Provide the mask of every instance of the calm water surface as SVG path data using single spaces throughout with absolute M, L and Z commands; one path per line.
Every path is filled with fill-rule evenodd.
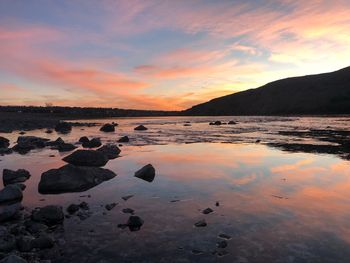
M 208 121 L 216 118 L 195 118 L 118 119 L 119 126 L 115 134 L 110 135 L 99 132 L 97 127 L 75 128 L 71 134 L 61 137 L 68 142 L 75 142 L 83 135 L 102 137 L 103 142 L 113 142 L 123 135 L 129 135 L 132 141 L 122 147 L 121 157 L 110 161 L 105 167 L 117 173 L 117 177 L 83 193 L 52 195 L 40 195 L 36 189 L 42 172 L 65 165 L 61 158 L 66 155 L 50 149 L 37 150 L 25 155 L 14 154 L 0 157 L 0 168 L 16 169 L 21 168 L 28 169 L 33 176 L 26 183 L 23 203 L 28 209 L 49 204 L 58 204 L 65 208 L 73 202 L 84 201 L 88 202 L 93 213 L 91 217 L 83 221 L 76 217 L 65 220 L 65 255 L 56 262 L 279 262 L 350 262 L 350 162 L 333 155 L 322 155 L 302 153 L 287 153 L 264 145 L 264 141 L 281 141 L 287 139 L 277 134 L 278 130 L 286 130 L 330 127 L 347 130 L 347 118 L 234 118 L 239 121 L 239 125 L 214 127 L 208 125 Z M 132 208 L 145 222 L 140 231 L 131 232 L 127 229 L 120 229 L 116 225 L 127 222 L 129 215 L 121 212 L 122 208 Z M 156 179 L 151 183 L 133 177 L 134 172 L 149 162 L 156 168 Z M 219 250 L 216 246 L 221 232 L 231 236 L 226 248 Z M 56 140 L 57 134 L 48 135 L 39 130 L 27 133 Z M 208 222 L 207 228 L 196 228 L 192 225 L 203 218 Z M 142 123 L 150 129 L 145 132 L 134 132 L 133 127 Z M 104 205 L 113 202 L 119 203 L 112 211 L 106 211 Z M 209 206 L 215 212 L 205 215 L 200 212 Z M 15 140 L 19 134 L 14 133 L 3 136 Z M 134 195 L 131 199 L 125 201 L 120 197 Z M 184 126 L 184 121 L 190 121 L 193 126 Z M 252 143 L 261 138 L 263 144 Z M 232 118 L 219 118 L 224 121 Z M 224 255 L 219 257 L 215 251 Z M 50 158 L 51 153 L 56 157 Z

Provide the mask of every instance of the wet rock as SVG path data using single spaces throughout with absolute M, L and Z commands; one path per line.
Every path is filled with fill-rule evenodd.
M 52 248 L 54 245 L 54 241 L 52 237 L 48 235 L 44 234 L 40 236 L 32 241 L 32 245 L 34 248 L 43 249 Z
M 84 136 L 80 138 L 79 141 L 81 143 L 88 143 L 91 141 L 87 138 L 89 137 Z
M 44 148 L 46 143 L 46 142 L 50 141 L 49 139 L 45 138 L 38 137 L 34 136 L 19 136 L 17 140 L 17 143 L 20 144 L 31 144 L 36 148 Z
M 89 210 L 90 208 L 88 204 L 89 203 L 83 202 L 82 201 L 79 205 L 79 209 L 80 208 L 83 210 Z
M 87 142 L 83 142 L 82 145 L 85 148 L 96 148 L 101 146 L 102 144 L 100 139 L 98 138 L 95 138 L 91 139 L 91 140 Z
M 215 204 L 215 206 L 219 207 L 220 205 L 221 204 L 217 201 Z
M 52 169 L 46 172 L 41 175 L 41 179 L 39 183 L 39 192 L 43 194 L 53 194 L 73 192 L 80 192 L 85 191 L 103 182 L 112 179 L 117 175 L 115 173 L 107 169 L 100 168 L 94 167 L 88 167 L 76 166 L 69 164 L 57 169 Z
M 133 214 L 134 212 L 134 210 L 130 208 L 126 208 L 122 209 L 122 212 L 125 213 Z
M 48 230 L 48 226 L 47 226 L 44 224 L 37 222 L 36 222 L 32 220 L 28 220 L 24 222 L 24 226 L 26 227 L 26 230 L 30 233 L 34 235 L 37 235 L 39 233 L 44 232 Z
M 128 196 L 124 196 L 121 198 L 125 201 L 126 201 L 134 196 L 135 195 L 126 195 Z
M 97 149 L 97 151 L 101 152 L 102 153 L 109 159 L 114 159 L 118 157 L 121 151 L 118 147 L 118 146 L 110 144 L 107 144 Z
M 115 126 L 112 124 L 106 123 L 108 124 L 104 124 L 100 129 L 100 131 L 107 132 L 114 132 L 115 130 Z
M 211 208 L 207 208 L 203 210 L 202 213 L 205 214 L 209 214 L 213 212 L 214 212 Z
M 231 239 L 231 236 L 227 234 L 221 233 L 223 234 L 219 234 L 218 237 L 222 239 L 229 240 Z
M 0 136 L 0 148 L 8 148 L 10 144 L 10 141 L 6 138 Z
M 8 185 L 0 191 L 0 204 L 6 204 L 16 202 L 18 202 L 22 200 L 23 196 L 22 192 L 20 188 L 14 185 Z
M 46 146 L 54 146 L 54 148 L 58 149 L 57 148 L 60 144 L 64 144 L 65 143 L 63 139 L 60 137 L 59 137 L 54 141 L 52 141 L 46 142 Z
M 18 238 L 16 242 L 18 250 L 21 252 L 30 252 L 33 248 L 33 243 L 34 238 L 30 236 L 22 236 Z
M 149 164 L 145 166 L 138 171 L 136 172 L 134 176 L 138 178 L 142 179 L 148 182 L 152 182 L 154 180 L 155 176 L 155 171 L 154 167 L 150 164 Z
M 15 248 L 16 244 L 16 239 L 14 235 L 8 233 L 0 237 L 0 252 L 9 252 Z
M 48 134 L 54 133 L 53 132 L 53 130 L 49 129 L 48 129 L 44 132 Z
M 141 227 L 144 223 L 144 222 L 140 217 L 136 216 L 130 216 L 128 220 L 127 225 L 129 227 L 130 231 L 137 231 L 141 229 Z
M 196 227 L 206 227 L 207 225 L 206 221 L 205 220 L 201 220 L 197 222 L 193 225 Z
M 144 131 L 149 129 L 144 126 L 145 125 L 140 125 L 136 127 L 135 126 L 134 130 L 139 131 Z
M 111 210 L 118 204 L 116 203 L 112 203 L 110 204 L 106 204 L 105 206 L 106 210 L 110 211 Z
M 220 240 L 222 241 L 218 241 L 216 245 L 217 245 L 217 248 L 225 248 L 229 245 L 228 244 L 225 240 Z
M 59 144 L 57 148 L 59 152 L 66 152 L 71 151 L 77 148 L 75 145 L 68 143 L 61 143 L 63 144 Z
M 87 150 L 78 150 L 62 159 L 64 160 L 62 161 L 78 166 L 93 166 L 98 167 L 103 166 L 108 162 L 108 158 L 101 151 Z
M 129 137 L 128 136 L 124 136 L 122 137 L 117 141 L 120 143 L 126 143 L 130 141 Z
M 64 219 L 64 215 L 61 206 L 49 205 L 44 207 L 33 210 L 32 213 L 31 217 L 33 221 L 35 221 L 46 224 L 46 225 L 51 226 L 63 223 Z
M 222 122 L 220 121 L 216 121 L 215 120 L 214 125 L 222 125 Z
M 234 125 L 238 123 L 234 121 L 233 121 L 229 121 L 228 124 L 230 125 Z
M 21 208 L 22 207 L 20 203 L 14 203 L 16 204 L 4 205 L 0 206 L 0 222 L 4 222 L 12 219 L 16 217 Z
M 14 151 L 10 148 L 0 148 L 0 155 L 5 155 L 10 154 Z
M 27 263 L 27 261 L 20 257 L 16 255 L 12 254 L 8 256 L 1 260 L 0 263 Z
M 79 210 L 79 205 L 75 204 L 72 204 L 68 206 L 67 209 L 66 209 L 69 214 L 73 214 Z
M 70 132 L 71 132 L 72 128 L 72 125 L 70 123 L 64 122 L 59 122 L 55 127 L 55 131 L 59 133 L 66 134 Z
M 28 179 L 29 179 L 31 175 L 30 174 L 27 170 L 23 169 L 19 169 L 16 171 L 8 169 L 4 169 L 3 172 L 3 183 L 5 186 L 11 184 L 19 183 L 24 182 Z

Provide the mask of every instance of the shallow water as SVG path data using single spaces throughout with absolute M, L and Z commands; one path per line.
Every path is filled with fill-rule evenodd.
M 85 192 L 55 195 L 39 195 L 37 188 L 41 173 L 52 168 L 58 168 L 65 163 L 60 159 L 66 155 L 47 149 L 33 151 L 26 155 L 13 154 L 1 157 L 0 168 L 16 169 L 21 168 L 28 169 L 33 176 L 26 182 L 23 204 L 28 209 L 49 204 L 59 204 L 65 208 L 73 202 L 88 201 L 93 215 L 82 222 L 77 216 L 65 220 L 65 254 L 56 262 L 350 262 L 350 163 L 334 155 L 284 152 L 255 142 L 258 137 L 263 142 L 300 139 L 278 135 L 278 130 L 326 129 L 329 125 L 333 129 L 347 130 L 347 118 L 267 118 L 237 117 L 218 118 L 224 121 L 233 119 L 239 121 L 238 125 L 213 127 L 207 124 L 216 118 L 184 118 L 118 119 L 119 126 L 116 133 L 111 135 L 99 132 L 97 127 L 75 128 L 71 134 L 62 136 L 67 142 L 75 142 L 82 135 L 99 136 L 105 142 L 111 142 L 123 135 L 130 135 L 132 142 L 122 147 L 121 157 L 111 161 L 105 166 L 119 175 L 115 178 Z M 140 231 L 131 232 L 127 229 L 120 229 L 116 225 L 127 222 L 129 215 L 121 212 L 122 208 L 132 208 L 145 222 Z M 156 177 L 152 184 L 134 177 L 134 171 L 151 162 L 156 170 Z M 231 236 L 226 248 L 218 249 L 216 245 L 222 232 Z M 53 139 L 57 138 L 57 134 L 45 135 L 42 130 L 27 133 Z M 134 132 L 132 128 L 142 123 L 150 129 L 145 132 Z M 205 228 L 195 228 L 193 224 L 204 218 L 208 224 Z M 103 205 L 115 202 L 119 204 L 112 210 L 107 212 Z M 209 206 L 214 212 L 205 216 L 201 211 Z M 14 139 L 19 135 L 14 133 L 4 136 Z M 135 195 L 126 202 L 120 197 Z M 190 121 L 193 126 L 183 126 L 185 121 Z M 219 257 L 216 251 L 227 255 Z M 47 156 L 54 153 L 53 159 Z

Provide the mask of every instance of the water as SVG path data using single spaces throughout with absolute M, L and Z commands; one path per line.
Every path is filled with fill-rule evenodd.
M 25 155 L 14 154 L 1 157 L 0 168 L 16 169 L 21 168 L 28 169 L 33 176 L 26 183 L 23 204 L 28 209 L 49 204 L 57 204 L 65 207 L 74 202 L 87 201 L 91 208 L 92 216 L 82 222 L 77 216 L 65 220 L 65 254 L 56 262 L 284 262 L 350 262 L 350 163 L 334 154 L 290 153 L 267 146 L 268 142 L 296 141 L 304 143 L 327 143 L 313 139 L 279 135 L 278 131 L 306 130 L 311 128 L 320 129 L 348 130 L 348 118 L 314 118 L 236 117 L 214 118 L 210 117 L 189 118 L 116 119 L 119 124 L 116 134 L 99 133 L 98 127 L 76 128 L 68 135 L 62 136 L 67 142 L 74 142 L 84 135 L 101 137 L 103 142 L 112 142 L 124 135 L 131 137 L 131 143 L 123 145 L 121 157 L 110 161 L 105 167 L 117 173 L 117 177 L 85 192 L 54 195 L 39 195 L 37 188 L 41 173 L 52 168 L 57 168 L 63 165 L 62 157 L 66 155 L 50 149 L 37 150 Z M 122 208 L 132 208 L 145 222 L 140 231 L 134 232 L 118 228 L 118 224 L 125 223 L 130 216 L 121 212 Z M 135 178 L 134 172 L 149 162 L 156 168 L 156 179 L 151 183 Z M 233 119 L 239 122 L 236 126 L 209 126 L 208 122 L 217 119 L 227 121 Z M 216 247 L 221 232 L 231 236 L 226 248 L 220 249 Z M 57 134 L 47 135 L 38 130 L 27 133 L 56 140 Z M 144 124 L 150 129 L 145 132 L 135 132 L 132 128 L 139 124 Z M 195 228 L 193 224 L 202 219 L 206 219 L 207 227 Z M 103 205 L 115 202 L 119 204 L 112 210 L 107 212 Z M 215 212 L 205 215 L 200 211 L 209 207 Z M 15 139 L 19 134 L 6 134 L 7 138 Z M 120 197 L 135 195 L 126 202 Z M 190 121 L 192 126 L 184 126 L 185 121 Z M 112 120 L 98 120 L 103 124 Z M 254 142 L 261 138 L 260 145 Z M 50 158 L 51 153 L 56 157 Z

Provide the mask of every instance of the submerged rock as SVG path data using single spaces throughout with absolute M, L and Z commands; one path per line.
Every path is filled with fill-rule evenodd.
M 5 186 L 11 184 L 19 183 L 24 182 L 29 179 L 31 175 L 30 174 L 27 170 L 23 169 L 18 169 L 17 171 L 6 169 L 4 169 L 3 172 L 3 183 Z
M 55 131 L 63 134 L 67 134 L 67 133 L 71 132 L 72 129 L 72 125 L 70 123 L 64 122 L 59 122 L 55 127 Z
M 136 216 L 130 216 L 126 225 L 129 227 L 130 231 L 137 231 L 141 229 L 141 227 L 144 223 L 144 222 L 140 217 Z
M 63 223 L 64 219 L 64 214 L 61 206 L 49 205 L 44 207 L 33 210 L 31 216 L 32 220 L 43 223 L 49 226 L 51 226 Z
M 151 182 L 154 180 L 155 176 L 155 171 L 154 167 L 150 164 L 149 164 L 138 170 L 140 171 L 135 172 L 135 177 L 142 179 L 146 181 Z
M 124 136 L 122 137 L 117 141 L 120 143 L 126 143 L 130 141 L 129 137 L 128 136 Z
M 100 139 L 98 138 L 94 138 L 90 140 L 82 143 L 82 146 L 85 148 L 93 148 L 100 147 L 102 144 Z
M 8 185 L 0 191 L 0 204 L 4 204 L 18 202 L 22 200 L 23 196 L 22 192 L 20 188 L 14 185 Z
M 141 131 L 147 130 L 149 129 L 144 126 L 144 125 L 140 125 L 136 127 L 135 126 L 134 130 Z
M 10 141 L 6 138 L 0 136 L 0 148 L 8 148 L 10 144 Z
M 76 166 L 69 164 L 57 169 L 52 169 L 42 174 L 41 179 L 39 183 L 39 192 L 43 194 L 52 194 L 72 192 L 80 192 L 85 191 L 103 182 L 112 179 L 117 175 L 115 173 L 107 169 L 100 168 L 94 167 L 88 167 Z
M 118 157 L 121 151 L 118 147 L 118 146 L 110 144 L 107 144 L 97 149 L 97 151 L 101 152 L 102 153 L 109 159 L 114 159 Z
M 99 151 L 89 150 L 78 150 L 62 159 L 64 160 L 62 161 L 78 166 L 93 166 L 97 167 L 104 166 L 108 161 L 108 159 L 106 155 Z
M 104 124 L 100 129 L 100 131 L 107 132 L 114 132 L 115 130 L 115 126 L 112 124 L 106 123 L 108 124 Z

